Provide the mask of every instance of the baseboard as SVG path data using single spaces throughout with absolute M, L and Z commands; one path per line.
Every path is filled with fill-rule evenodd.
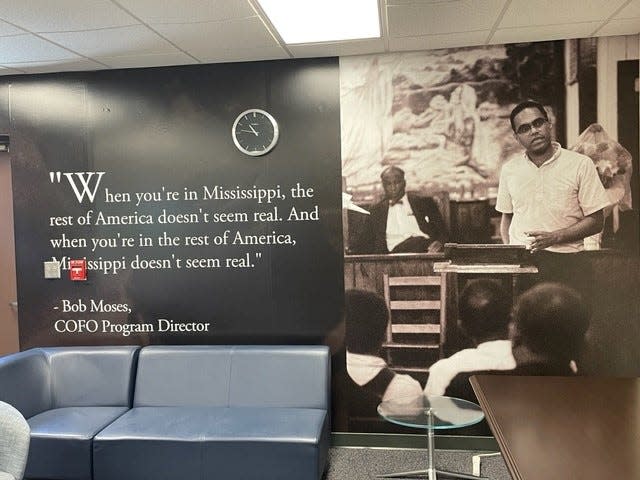
M 338 447 L 407 448 L 427 448 L 427 435 L 419 434 L 394 434 L 333 432 L 331 435 L 331 446 Z M 498 450 L 498 446 L 494 437 L 476 436 L 435 435 L 435 449 L 460 450 L 490 452 L 494 452 Z

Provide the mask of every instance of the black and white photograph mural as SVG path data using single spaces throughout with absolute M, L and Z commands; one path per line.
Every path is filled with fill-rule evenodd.
M 380 420 L 374 407 L 382 400 L 409 401 L 421 392 L 475 399 L 468 381 L 470 375 L 483 372 L 544 375 L 625 375 L 638 373 L 636 348 L 640 327 L 630 321 L 640 309 L 636 296 L 619 288 L 621 284 L 638 286 L 637 258 L 638 246 L 638 95 L 630 85 L 638 74 L 638 56 L 598 64 L 601 82 L 606 74 L 619 78 L 619 90 L 611 92 L 593 78 L 598 49 L 610 49 L 615 40 L 588 39 L 456 48 L 442 50 L 341 58 L 340 63 L 345 273 L 346 369 L 343 428 L 350 431 L 401 431 Z M 609 120 L 619 103 L 636 102 L 625 116 Z M 607 115 L 594 115 L 596 102 L 612 102 Z M 489 434 L 480 427 L 455 433 Z M 562 217 L 575 207 L 575 217 Z

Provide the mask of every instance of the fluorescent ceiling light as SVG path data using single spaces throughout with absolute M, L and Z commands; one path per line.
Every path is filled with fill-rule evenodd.
M 309 43 L 380 37 L 380 25 L 378 5 L 378 0 L 257 0 L 284 41 L 289 44 Z

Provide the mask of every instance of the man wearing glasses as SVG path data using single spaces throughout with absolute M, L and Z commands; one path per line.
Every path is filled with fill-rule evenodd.
M 549 280 L 572 284 L 584 293 L 587 291 L 575 282 L 589 282 L 589 264 L 578 256 L 565 254 L 581 252 L 584 248 L 584 238 L 600 232 L 603 227 L 603 208 L 611 204 L 591 158 L 563 148 L 556 142 L 551 141 L 551 125 L 544 107 L 536 101 L 526 101 L 517 105 L 511 112 L 510 121 L 515 137 L 525 150 L 524 154 L 511 160 L 502 166 L 496 208 L 502 215 L 500 230 L 503 243 L 527 245 L 531 250 L 540 271 L 537 281 Z

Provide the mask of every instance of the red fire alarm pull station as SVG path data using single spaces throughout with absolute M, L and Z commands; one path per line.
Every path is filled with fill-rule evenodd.
M 84 281 L 87 279 L 86 274 L 86 259 L 79 259 L 75 260 L 69 260 L 70 272 L 70 279 L 73 281 Z

